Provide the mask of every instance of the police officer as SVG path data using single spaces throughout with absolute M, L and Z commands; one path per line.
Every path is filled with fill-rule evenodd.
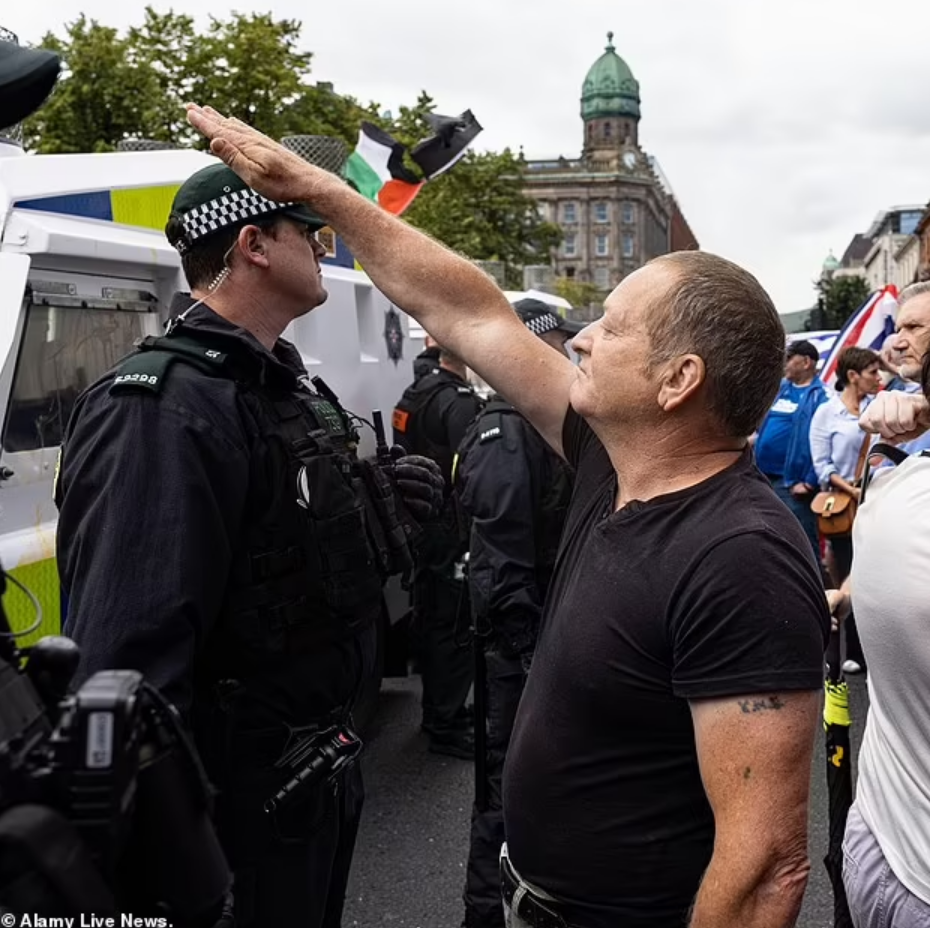
M 395 442 L 412 454 L 423 455 L 437 463 L 445 481 L 445 501 L 440 517 L 426 526 L 418 547 L 413 589 L 414 619 L 422 684 L 422 728 L 429 738 L 430 751 L 468 759 L 475 756 L 470 717 L 465 705 L 474 675 L 468 640 L 467 592 L 456 567 L 467 547 L 467 534 L 458 515 L 450 485 L 453 457 L 466 431 L 483 404 L 466 379 L 466 369 L 462 361 L 440 347 L 439 365 L 408 387 L 394 409 L 392 420 Z
M 429 374 L 432 373 L 439 367 L 440 351 L 440 346 L 427 334 L 424 340 L 424 348 L 413 361 L 413 366 L 414 382 Z
M 573 485 L 570 468 L 511 405 L 496 394 L 471 426 L 460 447 L 455 470 L 455 490 L 470 519 L 469 591 L 477 646 L 485 648 L 487 718 L 474 721 L 487 726 L 487 756 L 477 759 L 477 775 L 483 779 L 483 802 L 477 802 L 472 816 L 471 839 L 464 894 L 466 928 L 504 928 L 498 869 L 504 834 L 501 806 L 501 777 L 514 719 L 537 638 L 540 618 Z M 563 319 L 541 300 L 526 298 L 513 305 L 526 327 L 563 355 L 568 338 L 582 328 Z M 476 708 L 483 701 L 476 694 Z
M 442 499 L 438 469 L 425 460 L 399 458 L 392 469 L 357 459 L 355 422 L 332 396 L 311 387 L 297 350 L 280 336 L 288 324 L 326 300 L 320 266 L 319 219 L 302 205 L 273 203 L 251 190 L 226 165 L 216 164 L 194 174 L 177 192 L 165 233 L 180 255 L 192 293 L 175 295 L 167 336 L 151 340 L 80 396 L 66 433 L 56 494 L 59 510 L 58 562 L 69 605 L 64 631 L 82 647 L 82 677 L 104 668 L 136 668 L 180 708 L 217 789 L 216 826 L 234 874 L 237 926 L 338 928 L 363 797 L 358 766 L 298 794 L 281 814 L 268 815 L 263 806 L 296 772 L 277 763 L 299 743 L 332 744 L 332 731 L 342 731 L 349 747 L 352 704 L 373 667 L 383 579 L 409 559 L 399 496 L 414 515 L 427 519 Z

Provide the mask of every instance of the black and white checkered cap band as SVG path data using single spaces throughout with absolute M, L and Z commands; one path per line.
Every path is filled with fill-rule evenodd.
M 242 189 L 228 193 L 191 209 L 181 219 L 186 235 L 188 245 L 206 236 L 223 229 L 269 213 L 298 205 L 294 203 L 283 203 L 270 200 L 250 189 Z
M 562 322 L 555 314 L 547 313 L 535 317 L 525 321 L 525 326 L 536 335 L 540 335 L 560 328 Z

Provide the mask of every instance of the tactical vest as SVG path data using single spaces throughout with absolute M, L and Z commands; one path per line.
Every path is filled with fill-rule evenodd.
M 474 391 L 466 384 L 453 380 L 439 369 L 418 380 L 406 389 L 393 410 L 392 419 L 394 441 L 405 448 L 408 453 L 422 455 L 434 460 L 439 466 L 446 480 L 451 473 L 455 450 L 442 443 L 438 436 L 429 434 L 425 413 L 430 403 L 445 390 L 474 395 Z
M 236 382 L 239 411 L 253 451 L 249 495 L 241 538 L 235 546 L 226 597 L 208 652 L 219 676 L 248 674 L 249 668 L 355 636 L 369 628 L 380 610 L 382 581 L 387 566 L 372 542 L 374 503 L 368 487 L 378 488 L 378 473 L 367 473 L 356 455 L 358 436 L 352 420 L 333 397 L 282 385 L 258 384 L 255 377 L 260 362 L 222 336 L 185 333 L 145 339 L 117 371 L 110 393 L 145 390 L 158 394 L 174 363 L 189 363 L 207 375 L 227 378 Z
M 537 580 L 540 590 L 544 593 L 548 586 L 557 557 L 560 540 L 571 498 L 573 486 L 572 469 L 562 458 L 545 446 L 550 478 L 543 490 L 536 521 L 535 545 L 537 556 Z M 453 476 L 453 486 L 469 453 L 478 445 L 494 441 L 512 441 L 505 431 L 503 417 L 514 416 L 523 417 L 512 405 L 495 396 L 480 413 L 466 435 L 457 454 Z M 515 441 L 509 450 L 515 451 L 519 450 Z

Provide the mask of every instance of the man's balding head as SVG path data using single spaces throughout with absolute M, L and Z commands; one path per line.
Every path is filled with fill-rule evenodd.
M 785 360 L 785 331 L 772 300 L 755 277 L 732 262 L 706 252 L 688 251 L 661 256 L 650 263 L 672 272 L 672 280 L 665 292 L 657 294 L 646 322 L 652 342 L 652 364 L 659 364 L 677 355 L 696 354 L 703 360 L 705 367 L 705 393 L 707 406 L 729 437 L 746 437 L 755 430 L 769 408 L 781 381 Z

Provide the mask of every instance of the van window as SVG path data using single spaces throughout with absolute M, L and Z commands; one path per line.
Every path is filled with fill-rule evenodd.
M 27 308 L 24 338 L 16 364 L 9 407 L 4 424 L 3 449 L 7 452 L 20 452 L 58 446 L 76 400 L 83 390 L 130 352 L 137 340 L 150 332 L 155 313 L 31 304 Z

